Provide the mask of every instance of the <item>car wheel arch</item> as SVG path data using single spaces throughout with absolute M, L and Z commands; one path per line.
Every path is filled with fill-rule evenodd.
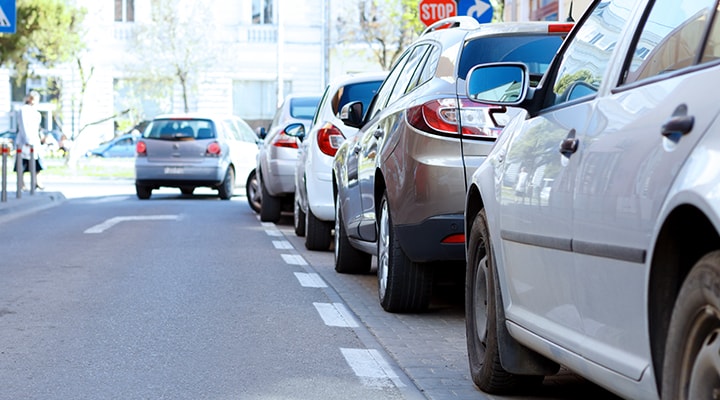
M 379 219 L 380 202 L 387 187 L 384 175 L 383 175 L 381 170 L 379 168 L 375 170 L 374 179 L 374 209 L 377 222 Z M 391 193 L 388 193 L 389 198 Z M 392 204 L 390 201 L 388 204 Z

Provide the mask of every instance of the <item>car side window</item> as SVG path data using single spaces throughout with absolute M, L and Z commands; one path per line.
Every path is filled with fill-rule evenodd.
M 406 51 L 397 62 L 392 70 L 386 78 L 378 92 L 377 97 L 373 104 L 373 109 L 370 118 L 374 117 L 377 113 L 385 108 L 392 93 L 399 76 L 407 60 L 409 52 Z
M 703 51 L 703 54 L 701 62 L 706 63 L 712 62 L 720 59 L 720 10 L 718 10 L 713 20 L 713 24 L 709 33 L 705 47 Z
M 403 68 L 402 72 L 398 76 L 397 81 L 387 104 L 391 104 L 408 92 L 410 83 L 412 80 L 419 65 L 428 49 L 428 45 L 418 45 L 413 49 L 408 58 L 408 60 Z
M 602 82 L 604 72 L 607 68 L 621 31 L 629 15 L 628 2 L 613 2 L 609 0 L 605 0 L 597 3 L 593 9 L 588 10 L 588 17 L 583 25 L 579 29 L 572 42 L 565 50 L 550 86 L 551 95 L 545 106 L 552 106 L 594 95 Z
M 432 79 L 435 74 L 440 56 L 440 50 L 438 46 L 431 46 L 430 50 L 426 54 L 424 61 L 421 65 L 421 68 L 418 68 L 405 93 L 407 93 L 415 89 L 415 88 Z
M 715 0 L 687 0 L 680 2 L 676 0 L 658 0 L 654 3 L 630 56 L 629 68 L 625 74 L 624 84 L 628 84 L 650 78 L 694 65 L 701 49 L 708 22 L 714 8 Z

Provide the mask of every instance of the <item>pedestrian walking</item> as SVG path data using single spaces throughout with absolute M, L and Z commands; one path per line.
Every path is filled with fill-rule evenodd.
M 42 146 L 44 139 L 41 134 L 40 127 L 42 118 L 37 106 L 40 99 L 39 93 L 33 90 L 28 93 L 23 104 L 17 114 L 18 132 L 15 141 L 16 148 L 21 149 L 23 176 L 25 172 L 29 171 L 31 154 L 30 153 L 30 145 L 34 150 L 32 156 L 35 163 L 36 179 L 36 188 L 41 189 L 45 188 L 39 182 L 37 176 L 44 168 L 41 154 Z M 27 187 L 23 183 L 23 188 Z

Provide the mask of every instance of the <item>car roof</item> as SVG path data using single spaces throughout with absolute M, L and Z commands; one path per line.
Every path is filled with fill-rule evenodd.
M 570 23 L 547 21 L 530 21 L 526 22 L 506 22 L 486 24 L 482 24 L 466 36 L 468 40 L 479 37 L 486 36 L 490 36 L 535 33 L 539 34 L 544 33 L 567 34 L 574 25 L 574 23 Z
M 205 119 L 214 120 L 237 119 L 243 119 L 239 117 L 231 114 L 219 114 L 196 112 L 190 113 L 179 113 L 163 114 L 155 116 L 152 120 L 171 119 Z

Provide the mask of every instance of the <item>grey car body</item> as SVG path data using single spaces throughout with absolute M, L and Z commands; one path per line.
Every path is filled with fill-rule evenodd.
M 183 194 L 192 194 L 196 187 L 206 187 L 217 189 L 219 197 L 226 200 L 232 198 L 237 176 L 240 186 L 244 186 L 247 177 L 254 168 L 258 149 L 255 135 L 249 125 L 236 116 L 217 116 L 206 114 L 174 114 L 158 116 L 152 120 L 137 143 L 137 155 L 135 161 L 135 182 L 137 196 L 142 199 L 150 198 L 152 190 L 162 187 L 173 187 L 180 188 Z
M 263 143 L 257 158 L 257 167 L 256 171 L 258 190 L 255 194 L 260 197 L 260 219 L 265 222 L 276 222 L 280 217 L 282 210 L 291 210 L 295 187 L 295 168 L 300 140 L 296 137 L 285 134 L 284 129 L 289 125 L 295 123 L 302 123 L 307 132 L 322 94 L 289 94 L 277 111 L 266 134 L 262 133 Z
M 463 212 L 468 170 L 473 171 L 491 150 L 499 131 L 497 110 L 478 105 L 467 105 L 464 78 L 471 67 L 480 62 L 501 61 L 528 61 L 538 81 L 569 29 L 568 25 L 559 26 L 558 32 L 552 32 L 550 23 L 473 24 L 462 18 L 455 18 L 450 22 L 440 21 L 450 29 L 429 30 L 405 51 L 384 82 L 364 120 L 356 124 L 362 128 L 353 139 L 345 142 L 335 156 L 333 168 L 336 198 L 336 269 L 340 272 L 360 272 L 370 270 L 370 254 L 378 255 L 378 283 L 380 302 L 385 310 L 395 312 L 418 311 L 428 306 L 434 279 L 433 262 L 444 261 L 439 265 L 464 265 L 465 256 L 464 247 Z M 466 122 L 461 131 L 456 121 L 461 118 Z M 345 111 L 347 116 L 353 116 L 351 104 Z M 458 104 L 464 104 L 460 115 Z

